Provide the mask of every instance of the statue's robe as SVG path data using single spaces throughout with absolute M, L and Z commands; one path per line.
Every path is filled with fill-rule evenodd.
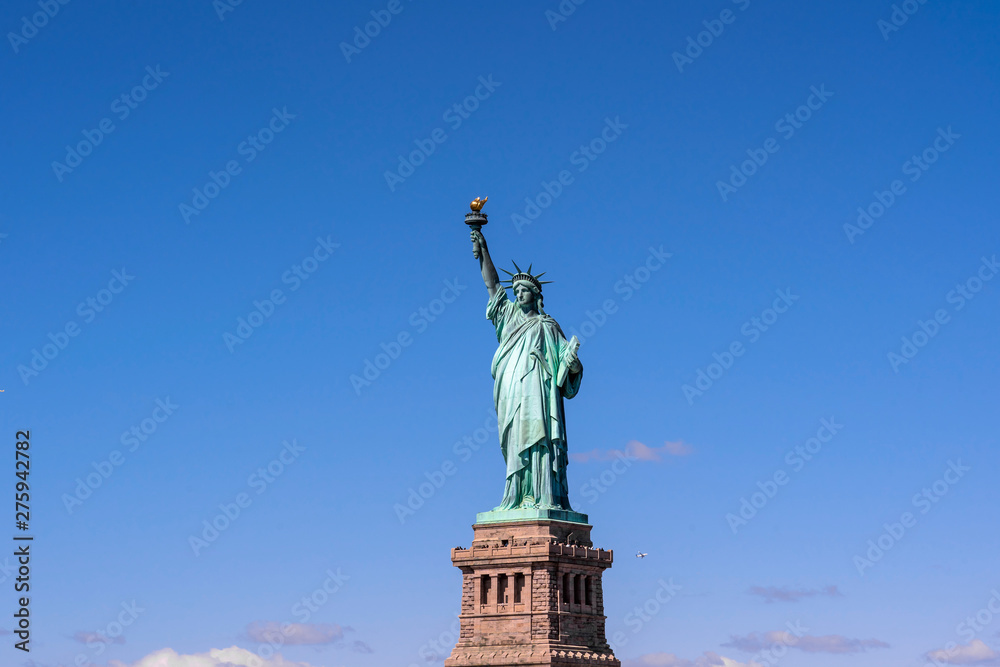
M 511 302 L 502 286 L 488 302 L 487 316 L 494 324 L 499 345 L 492 362 L 492 375 L 495 381 L 494 398 L 498 419 L 500 443 L 507 469 L 504 496 L 498 510 L 521 508 L 560 509 L 570 510 L 566 472 L 568 461 L 563 399 L 575 397 L 582 379 L 582 365 L 576 373 L 569 370 L 572 356 L 568 342 L 556 321 L 544 313 L 529 317 L 517 303 Z

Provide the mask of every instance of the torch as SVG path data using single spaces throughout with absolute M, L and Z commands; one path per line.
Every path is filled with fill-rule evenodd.
M 465 215 L 465 223 L 474 231 L 480 231 L 482 227 L 488 223 L 488 219 L 486 214 L 482 213 L 482 209 L 489 197 L 484 197 L 481 199 L 478 197 L 470 203 L 471 212 Z M 477 252 L 474 257 L 479 260 L 479 255 Z

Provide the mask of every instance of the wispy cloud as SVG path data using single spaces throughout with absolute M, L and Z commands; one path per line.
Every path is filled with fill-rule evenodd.
M 281 643 L 289 645 L 320 645 L 331 644 L 344 638 L 344 628 L 335 624 L 286 623 L 257 621 L 248 625 L 246 630 L 248 638 L 255 642 L 263 643 L 279 639 Z
M 354 652 L 370 654 L 375 652 L 368 644 L 360 640 L 356 640 L 351 643 L 351 648 Z
M 756 586 L 752 586 L 748 591 L 749 594 L 762 597 L 766 603 L 779 602 L 797 602 L 804 598 L 817 596 L 842 597 L 842 594 L 834 584 L 820 589 L 807 589 L 801 588 L 795 589 L 784 587 L 766 586 L 768 587 Z
M 979 639 L 975 639 L 967 645 L 960 645 L 950 650 L 941 649 L 928 652 L 927 657 L 937 663 L 960 665 L 1000 665 L 1000 655 Z
M 614 449 L 603 451 L 595 449 L 588 452 L 574 453 L 569 454 L 571 459 L 578 462 L 615 460 L 624 457 L 634 460 L 658 462 L 663 460 L 662 456 L 686 456 L 694 452 L 692 447 L 680 441 L 674 442 L 665 442 L 663 446 L 657 447 L 650 447 L 639 441 L 631 440 L 626 445 L 624 450 Z
M 763 633 L 753 633 L 743 637 L 732 635 L 730 641 L 721 645 L 735 648 L 744 652 L 752 653 L 764 650 L 775 644 L 785 645 L 809 653 L 827 653 L 836 654 L 859 653 L 875 648 L 889 648 L 888 644 L 880 640 L 874 639 L 856 639 L 838 635 L 811 636 L 805 635 L 798 637 L 786 631 L 775 631 Z

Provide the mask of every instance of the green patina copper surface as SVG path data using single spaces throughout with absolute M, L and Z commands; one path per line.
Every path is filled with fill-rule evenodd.
M 569 501 L 566 471 L 568 463 L 566 422 L 563 401 L 577 395 L 582 379 L 583 368 L 577 356 L 578 342 L 575 336 L 568 341 L 557 322 L 543 310 L 542 281 L 529 270 L 511 274 L 510 285 L 514 295 L 513 301 L 498 277 L 481 230 L 472 230 L 473 254 L 479 259 L 489 295 L 486 316 L 493 323 L 499 345 L 493 359 L 491 370 L 494 381 L 494 400 L 498 418 L 500 446 L 507 467 L 502 501 L 493 511 L 480 513 L 476 523 L 545 519 L 587 523 L 587 515 L 573 511 Z

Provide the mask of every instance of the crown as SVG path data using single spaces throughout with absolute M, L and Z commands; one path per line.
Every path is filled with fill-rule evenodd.
M 529 265 L 528 271 L 522 271 L 514 261 L 513 264 L 518 273 L 514 274 L 504 269 L 500 269 L 512 277 L 508 280 L 502 281 L 510 284 L 512 288 L 518 281 L 524 281 L 529 283 L 535 287 L 540 294 L 542 290 L 542 285 L 551 283 L 553 281 L 542 281 L 538 280 L 546 273 L 543 272 L 534 276 L 531 272 L 532 265 Z

